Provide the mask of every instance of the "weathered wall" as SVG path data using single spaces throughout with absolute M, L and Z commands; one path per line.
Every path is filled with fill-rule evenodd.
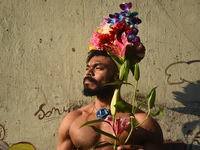
M 120 11 L 119 5 L 123 0 L 12 0 L 0 0 L 0 113 L 0 149 L 7 150 L 8 148 L 13 149 L 17 147 L 41 150 L 54 150 L 57 144 L 58 131 L 61 120 L 67 113 L 84 105 L 93 101 L 92 99 L 82 96 L 82 80 L 85 70 L 85 61 L 89 47 L 89 39 L 100 24 L 103 16 L 107 16 L 107 14 Z M 191 149 L 190 144 L 193 143 L 193 149 L 200 148 L 195 140 L 195 134 L 200 131 L 200 119 L 199 115 L 200 107 L 200 42 L 200 0 L 132 0 L 133 4 L 133 10 L 139 12 L 139 16 L 143 22 L 139 26 L 139 35 L 147 50 L 145 59 L 140 63 L 141 71 L 141 77 L 138 94 L 140 99 L 148 94 L 152 87 L 158 86 L 156 105 L 160 106 L 164 108 L 164 115 L 156 118 L 160 124 L 163 130 L 165 140 L 181 140 L 188 144 L 188 149 Z M 130 88 L 124 87 L 122 92 L 124 98 L 130 101 L 133 92 Z M 133 78 L 130 78 L 130 82 L 133 82 Z M 144 105 L 143 109 L 146 110 Z

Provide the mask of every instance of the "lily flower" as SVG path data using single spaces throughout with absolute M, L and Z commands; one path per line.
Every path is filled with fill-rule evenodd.
M 106 119 L 103 121 L 109 123 L 110 127 L 111 126 L 113 134 L 114 135 L 118 136 L 121 135 L 121 134 L 126 128 L 130 123 L 130 121 L 129 123 L 130 117 L 122 119 L 118 118 L 120 119 L 115 119 L 114 122 L 114 127 L 113 124 L 113 117 L 114 116 L 108 115 Z
M 115 48 L 112 50 L 114 54 L 118 57 L 123 59 L 125 55 L 127 45 L 131 45 L 129 46 L 134 45 L 132 43 L 128 42 L 128 38 L 127 40 L 126 36 L 124 32 L 121 37 L 122 41 L 123 42 L 118 41 L 117 39 L 115 40 L 114 41 Z

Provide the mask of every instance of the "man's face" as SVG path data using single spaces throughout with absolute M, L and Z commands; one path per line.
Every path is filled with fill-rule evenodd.
M 97 95 L 104 96 L 110 94 L 112 94 L 113 90 L 113 86 L 101 86 L 103 85 L 110 82 L 113 82 L 114 80 L 115 73 L 116 67 L 113 61 L 110 57 L 100 56 L 94 56 L 88 63 L 86 69 L 86 73 L 84 77 L 84 82 L 83 80 L 84 87 L 83 94 L 87 96 L 92 96 Z

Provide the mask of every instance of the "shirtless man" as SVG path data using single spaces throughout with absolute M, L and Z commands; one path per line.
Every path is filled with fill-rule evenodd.
M 90 127 L 86 126 L 80 128 L 81 125 L 88 121 L 96 120 L 96 111 L 102 107 L 110 109 L 110 104 L 113 95 L 114 89 L 120 87 L 114 86 L 101 86 L 106 83 L 113 82 L 118 79 L 118 73 L 117 68 L 115 63 L 109 55 L 103 51 L 94 50 L 89 56 L 88 59 L 85 76 L 84 77 L 84 88 L 83 93 L 87 96 L 95 96 L 95 102 L 81 108 L 76 111 L 71 112 L 66 115 L 63 120 L 60 126 L 59 133 L 59 138 L 57 150 L 91 150 L 96 143 L 102 141 L 109 141 L 114 143 L 114 140 L 110 138 L 96 132 Z M 136 130 L 134 130 L 129 140 L 126 145 L 117 147 L 117 150 L 162 150 L 163 138 L 162 132 L 160 127 L 156 121 L 149 116 L 148 119 Z M 112 135 L 111 127 L 106 122 L 102 122 L 93 124 L 93 125 L 102 130 L 108 132 Z M 145 118 L 148 115 L 139 109 L 134 115 L 137 121 L 136 124 L 140 124 Z M 119 139 L 123 143 L 126 139 L 130 130 L 130 124 L 120 136 Z M 100 145 L 95 149 L 102 150 L 111 150 L 113 149 L 112 145 L 106 144 L 105 143 Z M 122 118 L 130 117 L 130 113 L 125 113 L 117 112 L 116 116 Z M 140 50 L 144 48 L 141 43 L 134 49 Z M 121 97 L 120 98 L 121 101 L 125 101 Z

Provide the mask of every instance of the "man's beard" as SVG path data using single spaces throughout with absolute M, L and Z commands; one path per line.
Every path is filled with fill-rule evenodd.
M 104 97 L 112 95 L 114 91 L 113 86 L 109 85 L 102 86 L 98 86 L 98 84 L 98 82 L 94 79 L 90 77 L 85 77 L 83 82 L 84 86 L 83 93 L 85 96 L 95 96 Z M 97 85 L 97 86 L 95 89 L 91 89 L 86 85 L 88 84 L 84 84 L 84 83 L 86 79 L 90 81 L 91 82 L 92 82 Z M 110 82 L 106 82 L 109 83 L 114 81 L 108 81 Z

